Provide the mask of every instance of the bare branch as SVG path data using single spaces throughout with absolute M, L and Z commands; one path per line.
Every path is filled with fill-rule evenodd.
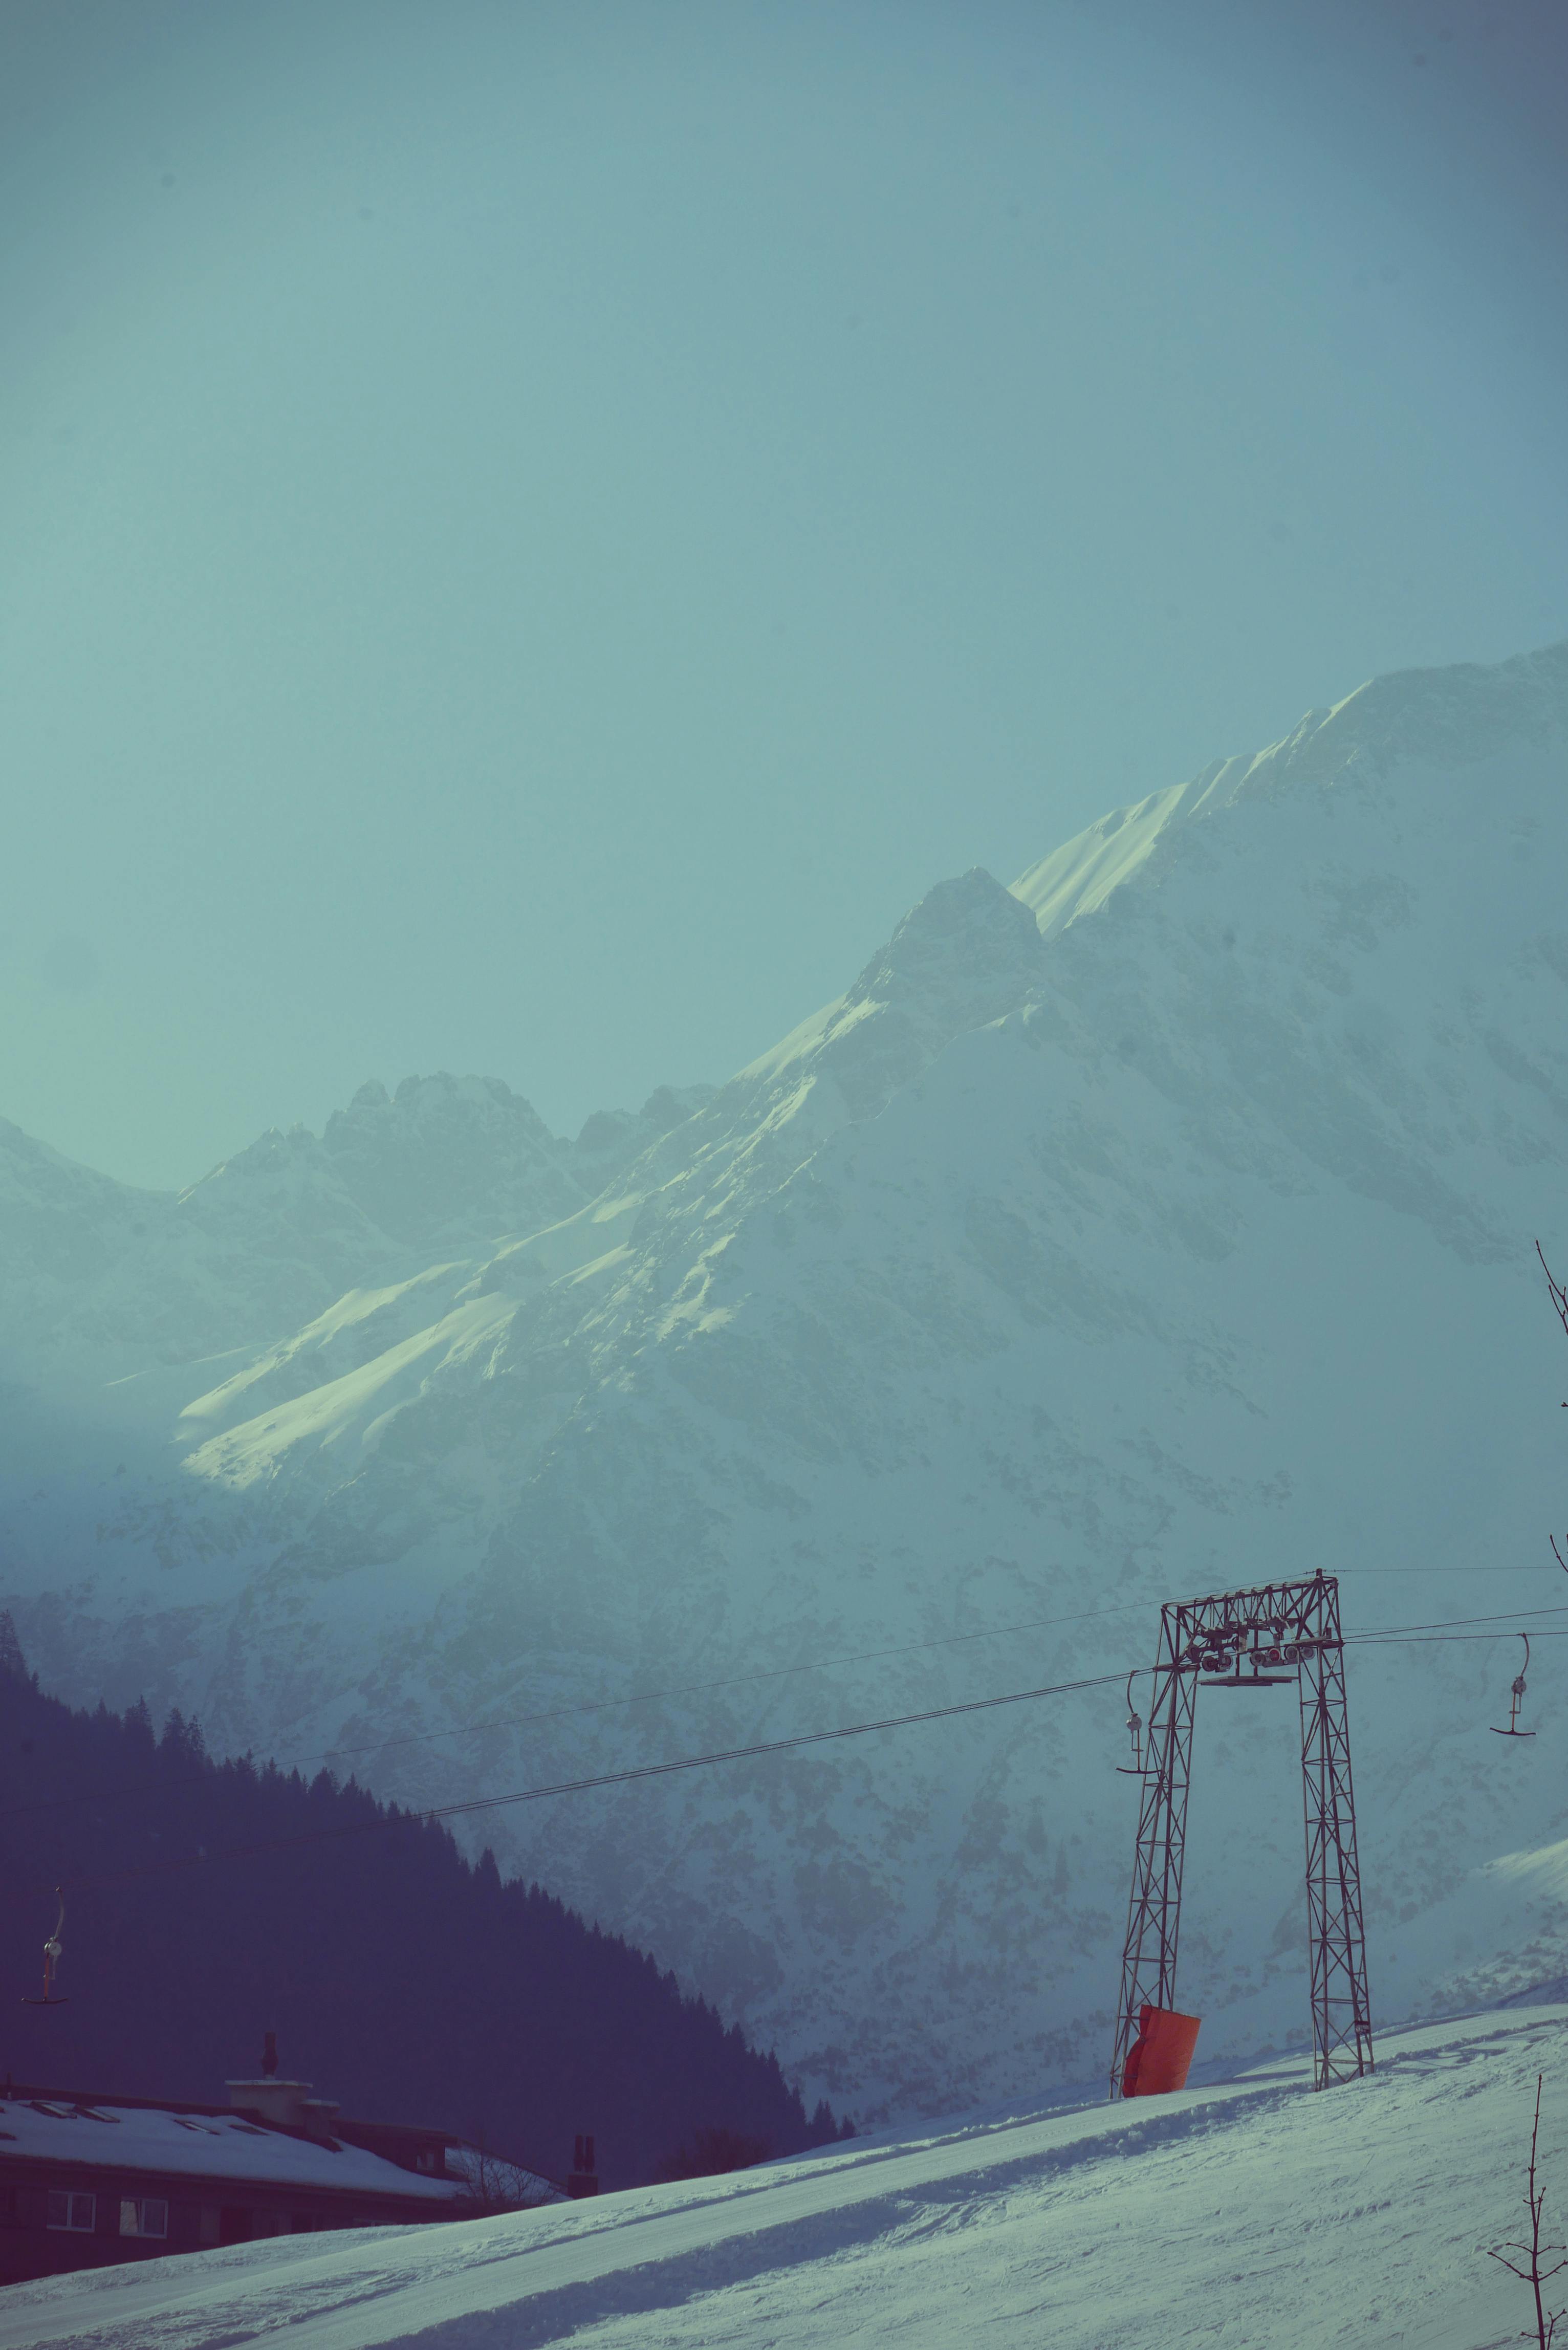
M 1555 1281 L 1546 1262 L 1539 1239 L 1535 1243 L 1536 1252 L 1542 1267 L 1553 1303 L 1565 1331 L 1568 1332 L 1568 1289 Z
M 1541 2231 L 1546 2189 L 1537 2186 L 1537 2159 L 1543 2074 L 1538 2074 L 1528 2170 L 1526 2201 L 1532 2226 L 1529 2241 L 1507 2241 L 1501 2248 L 1488 2248 L 1487 2254 L 1532 2289 L 1535 2309 L 1537 2350 L 1552 2350 L 1560 2321 L 1568 2312 L 1547 2313 L 1542 2296 L 1542 2285 L 1568 2266 L 1568 2257 L 1557 2260 L 1551 2267 L 1542 2267 L 1543 2255 L 1568 2252 L 1568 2246 L 1542 2241 Z M 1528 2265 L 1521 2265 L 1506 2256 L 1516 2251 Z

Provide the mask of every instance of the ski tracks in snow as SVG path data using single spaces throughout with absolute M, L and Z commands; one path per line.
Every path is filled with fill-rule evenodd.
M 950 2131 L 870 2142 L 748 2173 L 459 2226 L 288 2240 L 16 2287 L 0 2294 L 0 2350 L 230 2350 L 283 2336 L 291 2350 L 528 2350 L 568 2339 L 603 2350 L 714 2350 L 724 2344 L 841 2350 L 847 2345 L 1052 2344 L 1052 2350 L 1168 2350 L 1200 2343 L 1231 2350 L 1341 2350 L 1375 2342 L 1421 2350 L 1486 2350 L 1518 2334 L 1520 2289 L 1483 2251 L 1514 2232 L 1534 2074 L 1546 2072 L 1548 2221 L 1568 2213 L 1568 2008 L 1513 2011 L 1388 2035 L 1375 2076 L 1316 2097 L 1299 2061 L 1148 2106 L 1099 2106 L 986 2119 Z

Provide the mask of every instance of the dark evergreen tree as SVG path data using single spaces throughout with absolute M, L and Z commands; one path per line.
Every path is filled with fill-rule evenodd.
M 13 1617 L 9 1611 L 0 1611 L 0 1675 L 26 1679 L 27 1676 L 25 1659 Z
M 146 1711 L 78 1712 L 40 1693 L 0 1621 L 0 2064 L 19 2082 L 83 2092 L 223 2101 L 225 2079 L 255 2074 L 265 2030 L 276 2030 L 285 2074 L 310 2079 L 349 2115 L 441 2125 L 556 2178 L 565 2174 L 576 2132 L 593 2131 L 607 2186 L 649 2179 L 672 2147 L 727 2140 L 786 2154 L 837 2134 L 826 2105 L 810 2118 L 776 2065 L 641 1951 L 588 1924 L 538 1886 L 503 1879 L 489 1851 L 471 1865 L 444 1828 L 379 1804 L 359 1787 L 242 1760 L 213 1763 L 196 1724 L 173 1712 L 159 1736 Z M 36 1987 L 57 1884 L 65 1888 L 61 2008 L 23 2006 Z

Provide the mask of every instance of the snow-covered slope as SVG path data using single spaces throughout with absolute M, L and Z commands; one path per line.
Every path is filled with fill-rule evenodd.
M 1106 820 L 1005 889 L 981 871 L 936 888 L 845 993 L 711 1097 L 688 1097 L 553 1157 L 501 1088 L 473 1101 L 474 1139 L 436 1149 L 378 1095 L 348 1114 L 360 1143 L 268 1139 L 263 1197 L 235 1257 L 215 1186 L 184 1359 L 159 1369 L 162 1323 L 113 1329 L 91 1394 L 86 1369 L 113 1268 L 63 1306 L 77 1384 L 17 1394 L 6 1599 L 51 1683 L 194 1707 L 214 1742 L 305 1754 L 338 1745 L 382 1792 L 427 1801 L 524 1786 L 1128 1666 L 1150 1655 L 1160 1598 L 1329 1566 L 1360 1629 L 1562 1603 L 1542 1534 L 1554 1514 L 1563 1368 L 1531 1241 L 1568 1254 L 1568 936 L 1557 885 L 1568 848 L 1568 647 L 1511 663 L 1381 679 L 1267 750 Z M 1105 2058 L 1133 1825 L 1116 1689 L 484 1817 L 499 1856 L 655 1948 L 841 2102 L 925 2111 L 1091 2071 Z M 1495 1640 L 1358 1648 L 1350 1682 L 1376 2002 L 1385 2014 L 1493 1964 L 1501 1911 L 1472 1896 L 1477 1866 L 1561 1836 L 1567 1714 L 1545 1641 L 1532 1669 L 1533 1746 L 1487 1735 L 1517 1659 Z M 1202 1701 L 1182 1978 L 1217 2049 L 1276 2046 L 1303 2013 L 1299 1798 L 1289 1725 L 1267 1694 Z M 88 1230 L 130 1211 L 75 1170 Z M 1556 1896 L 1541 1877 L 1514 1887 L 1549 1941 Z
M 1486 2253 L 1519 2235 L 1537 2074 L 1544 2074 L 1541 2145 L 1548 2239 L 1560 2243 L 1568 2195 L 1568 2067 L 1560 2006 L 1409 2032 L 1385 2041 L 1373 2076 L 1314 2096 L 1299 2063 L 1164 2099 L 1049 2114 L 1017 2106 L 969 2124 L 732 2175 L 463 2225 L 286 2240 L 78 2275 L 0 2292 L 0 2350 L 92 2344 L 94 2350 L 200 2350 L 285 2335 L 294 2350 L 373 2350 L 396 2342 L 459 2350 L 528 2350 L 567 2339 L 587 2350 L 709 2350 L 763 2342 L 790 2350 L 891 2341 L 937 2350 L 980 2340 L 1007 2350 L 1174 2350 L 1181 2345 L 1309 2350 L 1370 2342 L 1416 2350 L 1497 2350 L 1534 2332 L 1532 2293 Z
M 713 1088 L 659 1089 L 639 1113 L 606 1112 L 590 1118 L 575 1145 L 553 1137 L 530 1105 L 499 1080 L 440 1075 L 405 1079 L 392 1097 L 379 1083 L 367 1083 L 317 1138 L 303 1128 L 266 1133 L 180 1195 L 142 1191 L 80 1168 L 0 1119 L 0 1364 L 30 1379 L 62 1370 L 67 1378 L 100 1381 L 111 1366 L 132 1375 L 154 1364 L 184 1364 L 265 1341 L 278 1341 L 354 1287 L 426 1272 L 433 1263 L 466 1256 L 483 1261 L 500 1238 L 570 1217 L 614 1171 L 710 1097 Z

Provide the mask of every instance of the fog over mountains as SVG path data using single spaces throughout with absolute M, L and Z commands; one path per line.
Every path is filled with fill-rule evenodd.
M 1340 1573 L 1352 1630 L 1568 1605 L 1544 1538 L 1562 1521 L 1563 1353 L 1532 1244 L 1568 1265 L 1568 645 L 1502 664 L 1383 677 L 1266 749 L 1108 816 L 1005 888 L 981 870 L 937 885 L 841 995 L 725 1086 L 660 1092 L 562 1142 L 498 1080 L 436 1076 L 363 1088 L 321 1135 L 269 1133 L 177 1198 L 121 1186 L 0 1125 L 0 1376 L 5 1380 L 0 1592 L 47 1688 L 196 1711 L 213 1748 L 337 1757 L 385 1796 L 442 1802 L 1117 1669 L 1151 1658 L 1159 1600 L 1323 1566 Z M 1134 1823 L 1119 1687 L 483 1815 L 475 1841 L 677 1968 L 801 2075 L 864 2117 L 1097 2074 L 1107 2056 Z M 1562 1970 L 1557 1868 L 1476 1869 L 1563 1834 L 1568 1659 L 1542 1638 L 1530 1674 L 1533 1745 L 1494 1741 L 1519 1648 L 1494 1638 L 1358 1648 L 1349 1677 L 1375 2009 L 1389 2014 Z M 1263 1692 L 1200 1701 L 1181 1980 L 1212 2055 L 1301 2038 L 1306 2021 L 1295 1704 Z

